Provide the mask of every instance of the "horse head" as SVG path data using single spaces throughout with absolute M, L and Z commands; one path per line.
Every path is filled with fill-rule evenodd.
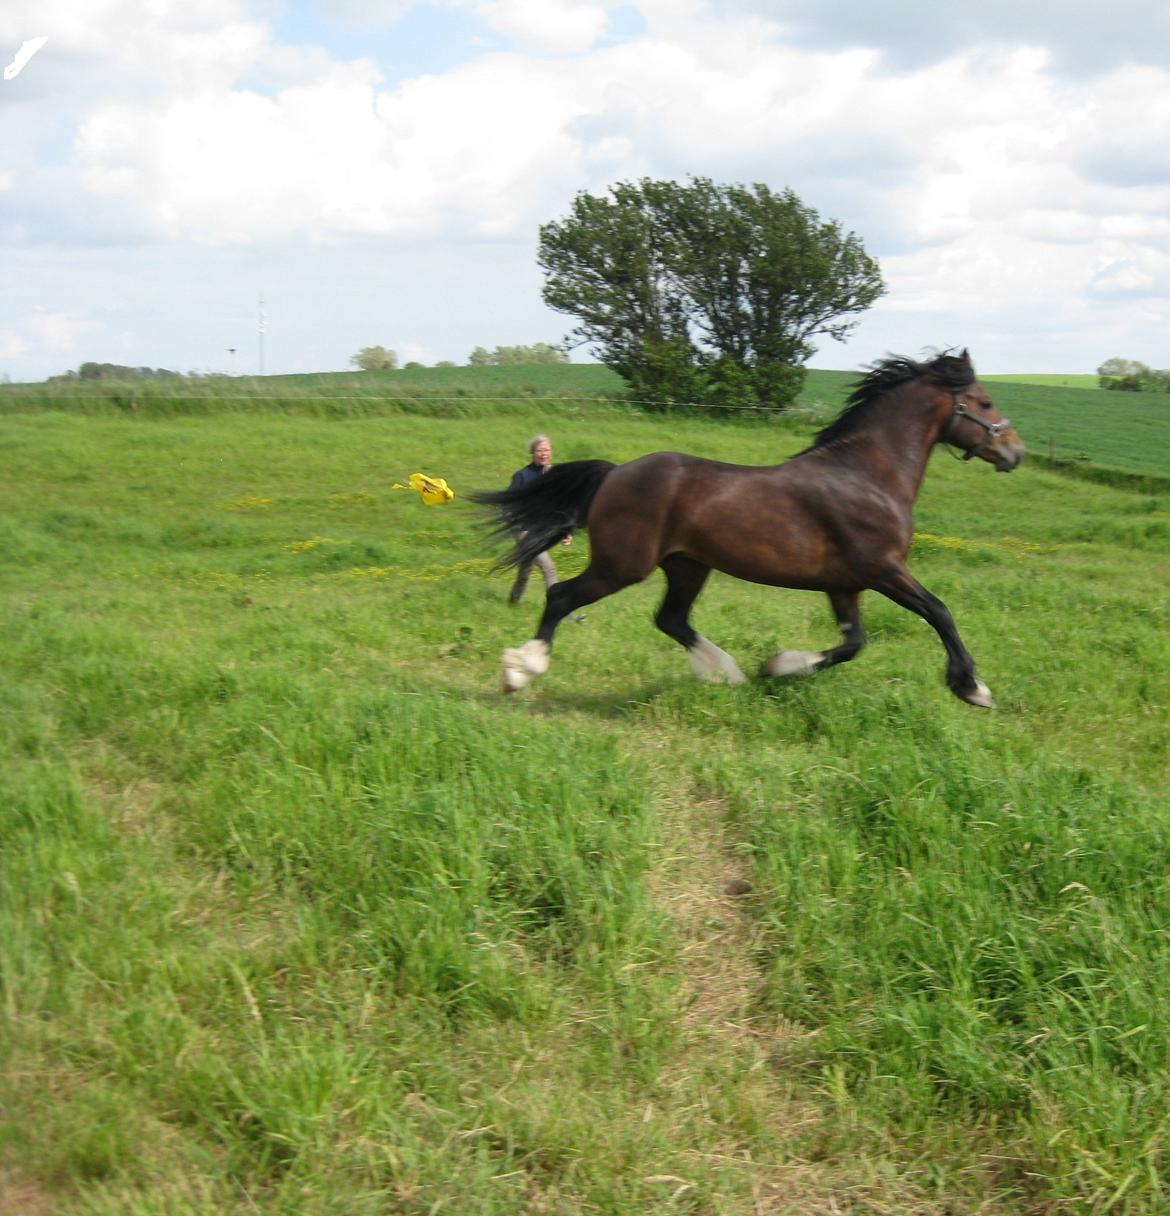
M 993 464 L 998 472 L 1009 472 L 1019 465 L 1025 453 L 1025 446 L 1009 421 L 998 410 L 984 387 L 976 378 L 969 351 L 965 348 L 958 356 L 941 356 L 935 365 L 945 362 L 954 366 L 947 369 L 950 374 L 939 377 L 948 400 L 949 418 L 940 430 L 940 441 L 954 445 L 964 450 L 963 461 L 977 457 Z M 969 381 L 964 384 L 964 367 L 969 375 Z

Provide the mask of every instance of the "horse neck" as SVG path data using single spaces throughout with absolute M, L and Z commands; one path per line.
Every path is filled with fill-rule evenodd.
M 914 500 L 922 484 L 930 456 L 950 419 L 949 405 L 934 385 L 916 383 L 892 392 L 874 404 L 866 420 L 858 429 L 855 442 L 849 446 L 890 491 L 905 497 L 908 504 Z

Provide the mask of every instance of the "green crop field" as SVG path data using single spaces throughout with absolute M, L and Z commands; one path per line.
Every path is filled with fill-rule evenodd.
M 1037 386 L 1088 389 L 1097 389 L 1099 385 L 1099 377 L 1094 373 L 1071 374 L 1004 374 L 981 375 L 981 379 L 986 383 L 1007 382 Z
M 560 629 L 549 673 L 513 699 L 497 692 L 499 652 L 532 636 L 539 595 L 512 609 L 466 492 L 505 483 L 535 430 L 551 433 L 559 460 L 675 449 L 764 464 L 795 453 L 840 404 L 848 374 L 814 373 L 791 419 L 645 415 L 621 403 L 608 373 L 553 368 L 550 373 L 416 372 L 174 386 L 10 386 L 0 395 L 0 1152 L 0 1212 L 96 1216 L 669 1213 L 990 1216 L 1165 1212 L 1170 966 L 1170 720 L 1170 417 L 1163 398 L 997 382 L 994 393 L 1042 459 L 1006 476 L 936 454 L 919 500 L 913 569 L 949 606 L 1000 708 L 980 712 L 948 694 L 939 640 L 919 619 L 874 596 L 864 602 L 870 645 L 854 662 L 803 681 L 719 687 L 693 681 L 684 653 L 651 626 L 660 580 L 621 592 Z M 714 577 L 696 607 L 696 625 L 750 671 L 777 648 L 829 645 L 836 633 L 824 598 Z M 418 469 L 448 479 L 458 497 L 439 508 L 391 485 Z M 565 575 L 586 561 L 585 535 L 555 555 Z

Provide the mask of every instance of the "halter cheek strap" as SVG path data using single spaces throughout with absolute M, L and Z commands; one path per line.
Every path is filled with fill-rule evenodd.
M 960 418 L 964 418 L 983 427 L 988 432 L 977 445 L 965 451 L 962 460 L 967 462 L 978 455 L 999 435 L 1011 426 L 1010 420 L 1004 418 L 1000 421 L 993 423 L 967 409 L 961 394 L 956 393 L 954 397 L 954 411 L 948 429 L 948 437 L 943 441 L 949 441 L 949 433 Z

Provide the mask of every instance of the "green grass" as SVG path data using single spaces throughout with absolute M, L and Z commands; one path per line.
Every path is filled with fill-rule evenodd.
M 335 417 L 352 417 L 410 409 L 442 416 L 475 415 L 489 402 L 497 409 L 507 400 L 531 405 L 531 399 L 581 401 L 623 396 L 627 385 L 614 373 L 602 365 L 521 365 L 505 367 L 418 368 L 381 372 L 326 373 L 263 377 L 216 377 L 174 380 L 96 381 L 66 381 L 0 386 L 0 414 L 38 409 L 59 409 L 92 413 L 160 416 L 215 413 L 231 410 L 284 413 L 292 411 Z
M 1097 389 L 1099 385 L 1099 377 L 1094 373 L 1076 374 L 1072 373 L 1052 374 L 1020 374 L 1004 373 L 1000 374 L 980 375 L 980 379 L 986 383 L 1007 382 L 1037 386 L 1085 389 Z
M 434 402 L 329 416 L 293 399 L 284 413 L 223 401 L 203 413 L 7 405 L 0 427 L 6 472 L 0 490 L 0 1209 L 71 1213 L 657 1212 L 1152 1213 L 1164 1212 L 1167 946 L 1167 583 L 1170 495 L 1087 483 L 1028 464 L 1009 477 L 937 457 L 919 502 L 914 570 L 950 607 L 1001 709 L 982 714 L 947 694 L 938 639 L 917 619 L 876 598 L 864 605 L 872 643 L 855 662 L 803 682 L 723 688 L 692 683 L 683 654 L 649 624 L 661 588 L 654 581 L 591 607 L 584 625 L 564 625 L 548 675 L 510 701 L 495 691 L 499 651 L 530 636 L 538 603 L 509 610 L 465 493 L 504 482 L 534 430 L 551 430 L 559 457 L 629 458 L 665 446 L 743 462 L 771 462 L 798 449 L 851 376 L 811 376 L 801 413 L 784 425 L 647 418 L 617 403 L 509 396 L 466 417 L 429 415 Z M 827 645 L 834 630 L 823 598 L 714 578 L 697 607 L 697 625 L 750 670 L 777 647 Z M 1052 415 L 1107 444 L 1096 410 L 1119 394 L 1053 397 Z M 418 468 L 447 478 L 460 496 L 434 509 L 390 485 Z M 585 562 L 584 538 L 555 556 L 566 574 Z M 1032 440 L 1025 395 L 1004 405 Z M 752 884 L 747 897 L 722 896 L 728 873 Z

